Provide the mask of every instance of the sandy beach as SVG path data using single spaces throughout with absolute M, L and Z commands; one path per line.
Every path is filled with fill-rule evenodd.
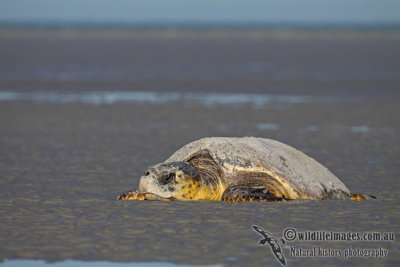
M 259 236 L 250 227 L 256 223 L 280 239 L 284 229 L 367 232 L 400 232 L 399 223 L 400 90 L 400 38 L 396 32 L 372 32 L 342 31 L 337 33 L 256 31 L 252 32 L 188 32 L 63 30 L 2 30 L 0 34 L 0 107 L 0 259 L 38 259 L 51 262 L 66 260 L 128 262 L 169 262 L 179 264 L 221 264 L 231 266 L 278 264 L 268 247 L 257 246 Z M 119 194 L 137 186 L 140 175 L 147 166 L 164 160 L 186 143 L 208 136 L 254 136 L 275 139 L 293 146 L 318 160 L 335 174 L 353 191 L 376 195 L 378 199 L 364 202 L 344 201 L 292 201 L 284 203 L 152 202 L 115 201 Z M 330 257 L 294 257 L 287 246 L 283 249 L 290 265 L 324 266 L 341 264 L 397 266 L 400 261 L 399 240 L 388 242 L 294 242 L 288 245 L 307 248 L 315 246 L 343 249 L 348 247 L 375 248 L 380 246 L 390 251 L 385 259 L 356 257 L 345 259 Z M 253 99 L 262 99 L 261 106 Z

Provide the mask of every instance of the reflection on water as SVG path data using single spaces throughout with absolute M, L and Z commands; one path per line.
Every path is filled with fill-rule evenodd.
M 18 267 L 22 266 L 37 267 L 71 267 L 128 267 L 137 267 L 141 266 L 146 267 L 172 267 L 176 266 L 183 267 L 198 266 L 196 267 L 204 266 L 215 267 L 224 266 L 220 264 L 212 265 L 179 265 L 171 263 L 165 262 L 108 262 L 104 261 L 88 262 L 69 260 L 64 261 L 60 262 L 50 263 L 40 260 L 6 260 L 2 263 L 0 263 L 0 266 L 9 267 Z
M 312 103 L 329 103 L 346 100 L 350 100 L 348 97 L 324 96 L 279 95 L 265 94 L 229 93 L 188 93 L 168 92 L 162 93 L 138 91 L 124 92 L 113 91 L 105 92 L 62 93 L 56 92 L 24 92 L 0 91 L 0 101 L 11 101 L 24 100 L 38 102 L 68 103 L 75 102 L 93 104 L 135 103 L 164 104 L 170 102 L 177 102 L 196 103 L 207 106 L 222 105 L 251 105 L 256 108 L 266 107 L 270 104 L 289 104 Z

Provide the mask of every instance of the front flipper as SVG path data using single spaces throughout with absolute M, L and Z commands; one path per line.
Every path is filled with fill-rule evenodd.
M 119 196 L 118 196 L 117 200 L 145 200 L 146 198 L 144 194 L 137 191 L 128 191 L 128 192 L 123 194 Z
M 274 195 L 267 189 L 262 187 L 242 186 L 231 186 L 226 189 L 223 194 L 221 200 L 229 202 L 263 202 L 261 201 L 268 202 L 276 201 L 291 200 L 284 197 L 278 197 Z
M 165 201 L 169 201 L 176 200 L 172 197 L 168 197 L 168 198 L 161 197 L 152 193 L 146 192 L 133 191 L 129 191 L 119 196 L 118 196 L 117 200 L 154 200 Z

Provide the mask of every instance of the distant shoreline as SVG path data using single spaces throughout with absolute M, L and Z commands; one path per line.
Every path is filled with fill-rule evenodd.
M 89 24 L 35 24 L 13 23 L 0 23 L 0 38 L 5 37 L 16 37 L 56 35 L 62 37 L 128 37 L 161 37 L 172 38 L 189 37 L 214 38 L 237 37 L 259 38 L 272 37 L 276 38 L 295 37 L 303 38 L 308 37 L 326 38 L 333 37 L 355 38 L 362 37 L 389 37 L 400 38 L 400 25 L 395 24 L 369 25 L 318 25 L 250 24 L 169 24 L 165 25 L 159 24 Z
M 166 30 L 170 29 L 181 30 L 202 31 L 217 30 L 231 30 L 235 31 L 246 30 L 300 30 L 307 31 L 336 30 L 369 31 L 385 31 L 400 30 L 400 23 L 263 23 L 251 22 L 213 23 L 201 22 L 185 23 L 181 22 L 161 23 L 152 22 L 134 23 L 120 23 L 83 22 L 24 22 L 14 22 L 0 21 L 0 29 L 53 29 L 57 30 L 64 29 L 84 29 L 88 30 L 93 29 L 122 30 Z

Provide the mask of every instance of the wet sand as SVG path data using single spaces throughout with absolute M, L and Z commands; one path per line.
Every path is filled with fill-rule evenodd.
M 194 102 L 86 104 L 79 102 L 60 103 L 29 100 L 0 101 L 0 172 L 2 185 L 0 189 L 0 259 L 41 259 L 51 262 L 71 259 L 84 261 L 169 262 L 180 264 L 279 265 L 269 248 L 256 245 L 261 237 L 250 228 L 256 223 L 280 239 L 285 228 L 293 227 L 300 231 L 313 230 L 352 232 L 395 232 L 397 240 L 388 242 L 292 242 L 283 247 L 289 265 L 307 264 L 316 266 L 345 264 L 397 266 L 400 262 L 399 213 L 400 100 L 398 93 L 400 81 L 399 39 L 390 35 L 347 37 L 309 35 L 305 38 L 269 35 L 256 39 L 245 36 L 212 37 L 154 36 L 141 38 L 129 35 L 91 38 L 79 35 L 65 36 L 50 32 L 40 38 L 30 35 L 0 34 L 1 77 L 0 90 L 18 92 L 66 92 L 117 91 L 232 93 L 322 96 L 340 96 L 344 101 L 279 104 L 256 108 L 250 104 L 231 105 L 227 104 L 205 105 L 200 102 Z M 207 136 L 254 136 L 276 139 L 293 146 L 313 157 L 331 170 L 354 192 L 365 192 L 378 196 L 377 200 L 361 202 L 347 201 L 293 201 L 282 203 L 165 202 L 115 201 L 117 195 L 136 186 L 140 175 L 147 166 L 164 160 L 177 149 L 188 142 Z M 353 257 L 346 259 L 331 257 L 293 257 L 287 245 L 305 248 L 316 246 L 331 248 L 384 248 L 389 250 L 388 258 L 382 259 Z

